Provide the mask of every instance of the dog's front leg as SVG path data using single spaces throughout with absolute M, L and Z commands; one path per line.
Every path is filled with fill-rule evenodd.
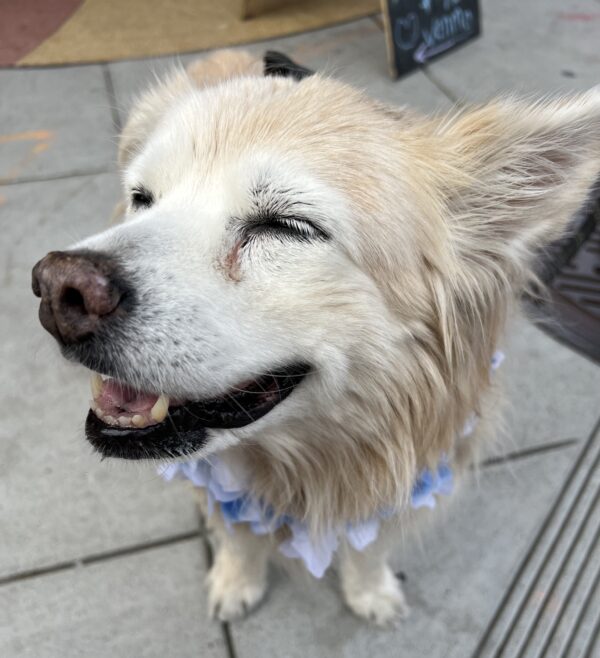
M 271 550 L 270 537 L 254 535 L 244 523 L 235 524 L 230 528 L 226 527 L 218 508 L 209 517 L 206 513 L 205 494 L 204 490 L 198 490 L 200 505 L 205 517 L 214 551 L 214 561 L 207 578 L 209 613 L 211 617 L 224 621 L 228 621 L 242 617 L 260 602 L 266 592 L 268 557 Z
M 385 537 L 381 537 L 361 551 L 356 551 L 346 543 L 341 547 L 339 571 L 341 586 L 345 601 L 352 611 L 359 616 L 380 626 L 386 626 L 394 623 L 407 616 L 409 612 L 400 584 L 387 562 L 389 543 Z

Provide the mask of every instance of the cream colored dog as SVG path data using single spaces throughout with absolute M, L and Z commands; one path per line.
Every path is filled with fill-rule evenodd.
M 93 378 L 95 400 L 87 422 L 87 437 L 104 455 L 128 458 L 217 458 L 272 519 L 296 519 L 317 544 L 321 536 L 378 518 L 378 537 L 358 551 L 340 533 L 337 554 L 342 590 L 350 609 L 383 625 L 406 611 L 401 589 L 386 561 L 391 536 L 415 522 L 410 497 L 420 473 L 447 460 L 457 474 L 478 441 L 477 433 L 461 439 L 464 425 L 475 411 L 485 421 L 490 391 L 490 362 L 514 300 L 531 279 L 532 257 L 538 248 L 559 236 L 584 200 L 600 169 L 600 92 L 536 103 L 504 100 L 430 119 L 379 104 L 352 87 L 294 66 L 284 58 L 269 67 L 245 54 L 223 51 L 171 76 L 139 99 L 123 132 L 120 152 L 124 194 L 122 223 L 66 252 L 52 252 L 34 269 L 34 291 L 42 297 L 40 317 L 70 358 L 105 376 Z M 241 615 L 264 597 L 270 551 L 291 536 L 287 523 L 277 522 L 270 535 L 258 535 L 242 522 L 227 528 L 217 506 L 210 519 L 219 543 L 209 580 L 210 611 L 224 621 Z

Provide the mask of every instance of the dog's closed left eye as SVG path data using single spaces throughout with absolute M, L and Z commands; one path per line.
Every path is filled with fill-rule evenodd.
M 147 208 L 151 206 L 154 202 L 154 198 L 151 192 L 142 187 L 138 187 L 133 189 L 131 193 L 131 205 L 134 210 L 142 208 Z
M 276 237 L 289 237 L 304 240 L 326 240 L 330 237 L 324 230 L 308 219 L 294 216 L 290 217 L 286 216 L 261 216 L 249 221 L 245 226 L 245 230 L 253 236 L 258 235 L 272 235 Z

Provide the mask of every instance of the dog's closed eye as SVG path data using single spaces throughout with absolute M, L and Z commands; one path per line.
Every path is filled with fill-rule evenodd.
M 154 202 L 154 198 L 151 192 L 150 192 L 142 186 L 132 189 L 130 200 L 131 198 L 131 205 L 134 210 L 150 207 Z
M 294 216 L 276 216 L 265 215 L 257 217 L 247 222 L 245 226 L 245 230 L 250 236 L 265 235 L 271 235 L 275 237 L 289 237 L 304 240 L 327 240 L 330 236 L 319 226 L 307 218 Z

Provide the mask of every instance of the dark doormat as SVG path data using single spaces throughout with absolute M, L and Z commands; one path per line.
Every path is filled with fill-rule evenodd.
M 544 295 L 534 298 L 530 297 L 527 304 L 539 326 L 558 340 L 600 364 L 600 184 L 597 184 L 584 207 L 577 213 L 567 236 L 553 245 L 541 261 L 540 276 L 548 288 Z

